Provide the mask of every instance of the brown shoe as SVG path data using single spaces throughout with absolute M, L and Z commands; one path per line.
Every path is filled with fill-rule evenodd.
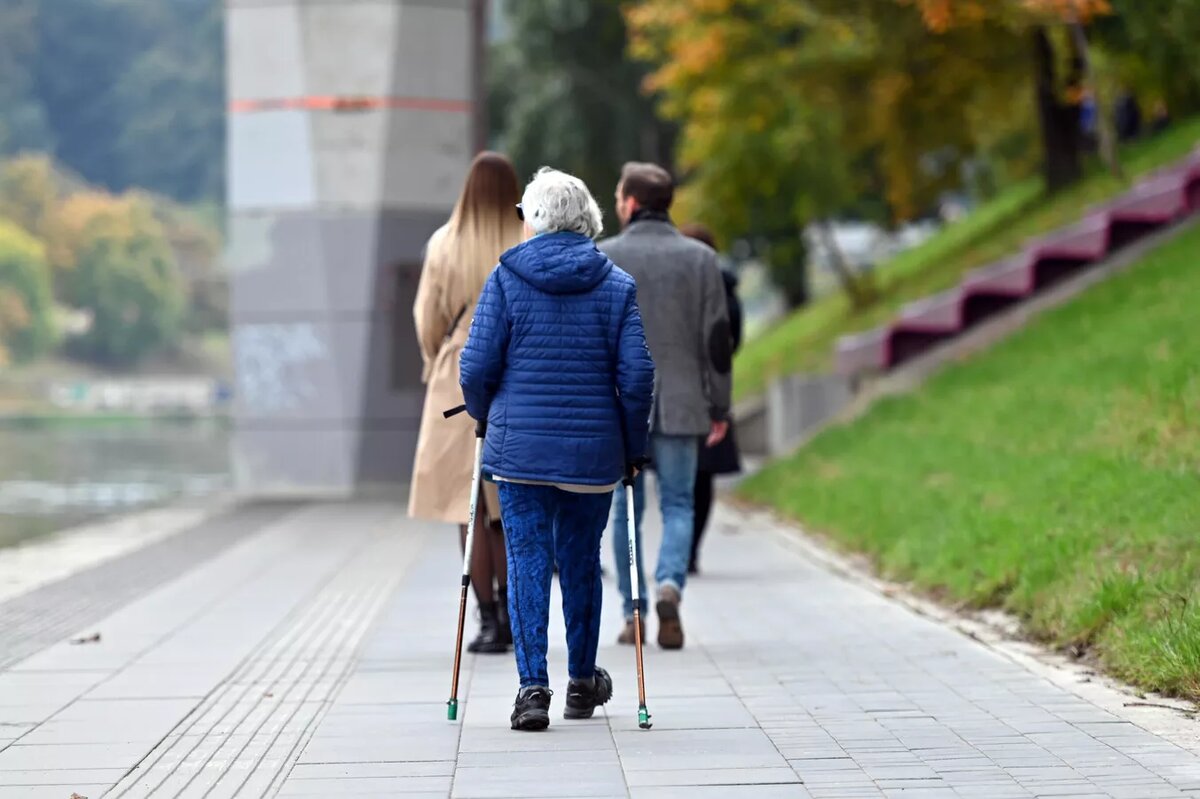
M 617 644 L 628 645 L 635 645 L 636 641 L 635 636 L 635 630 L 633 620 L 628 620 L 625 625 L 617 640 Z M 645 624 L 642 620 L 641 627 L 642 639 L 645 640 Z
M 668 586 L 659 590 L 656 610 L 659 618 L 658 645 L 664 649 L 673 650 L 681 649 L 684 644 L 684 635 L 681 622 L 679 608 L 681 600 L 679 592 L 673 588 Z

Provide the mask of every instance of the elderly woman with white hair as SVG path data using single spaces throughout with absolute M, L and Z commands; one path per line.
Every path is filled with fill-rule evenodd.
M 505 252 L 482 292 L 461 361 L 461 384 L 470 416 L 487 422 L 483 469 L 498 485 L 508 546 L 509 606 L 520 685 L 510 723 L 515 730 L 542 730 L 548 726 L 551 694 L 547 672 L 547 633 L 552 570 L 558 564 L 569 655 L 564 718 L 586 719 L 612 696 L 612 678 L 596 664 L 602 595 L 599 549 L 613 494 L 628 469 L 644 464 L 655 370 L 644 336 L 634 281 L 596 248 L 593 240 L 602 230 L 600 209 L 582 180 L 545 168 L 528 185 L 518 208 L 531 239 Z

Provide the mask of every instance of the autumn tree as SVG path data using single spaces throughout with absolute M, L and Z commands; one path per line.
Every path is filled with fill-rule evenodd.
M 1043 152 L 1043 174 L 1048 190 L 1054 191 L 1072 183 L 1081 176 L 1083 140 L 1080 129 L 1080 100 L 1087 89 L 1099 100 L 1099 88 L 1091 71 L 1090 53 L 1084 26 L 1098 16 L 1110 13 L 1112 9 L 1108 0 L 898 0 L 916 4 L 931 29 L 940 33 L 992 23 L 1005 26 L 1027 41 Z M 1120 172 L 1107 120 L 1101 113 L 1099 120 L 1103 155 L 1115 172 Z M 1063 31 L 1062 44 L 1056 47 L 1055 27 Z
M 690 182 L 683 191 L 684 207 L 726 235 L 772 245 L 794 239 L 807 225 L 867 207 L 867 201 L 882 195 L 886 200 L 885 222 L 910 218 L 927 209 L 944 189 L 959 184 L 959 165 L 980 154 L 981 142 L 1011 128 L 1019 76 L 1014 36 L 1005 28 L 987 21 L 942 33 L 931 29 L 915 6 L 869 0 L 643 0 L 628 8 L 632 54 L 657 66 L 646 86 L 663 97 L 662 109 L 683 127 L 678 163 Z M 801 262 L 779 263 L 779 257 L 803 257 L 768 245 L 768 257 L 781 285 L 796 285 L 784 273 L 801 269 Z M 852 275 L 840 273 L 851 300 L 869 299 Z
M 70 194 L 55 207 L 46 235 L 47 255 L 54 274 L 58 297 L 67 304 L 78 305 L 82 296 L 77 269 L 82 252 L 90 243 L 91 227 L 94 220 L 105 218 L 120 218 L 129 213 L 128 198 L 117 198 L 101 190 L 88 189 Z

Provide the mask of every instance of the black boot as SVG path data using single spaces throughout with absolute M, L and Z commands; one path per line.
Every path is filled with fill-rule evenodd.
M 497 616 L 497 602 L 484 603 L 480 602 L 479 607 L 481 623 L 479 635 L 467 646 L 468 652 L 475 653 L 503 653 L 507 651 L 507 646 L 501 639 L 500 628 Z
M 497 620 L 499 637 L 501 642 L 507 647 L 513 645 L 513 639 L 508 604 L 507 588 L 501 588 L 498 592 Z
M 604 705 L 612 696 L 613 686 L 611 676 L 603 669 L 596 666 L 593 679 L 589 680 L 569 680 L 564 712 L 565 719 L 587 719 L 593 716 L 595 708 Z
M 512 730 L 534 731 L 545 730 L 549 725 L 549 709 L 551 697 L 551 692 L 548 688 L 541 686 L 531 686 L 520 689 L 516 698 L 513 712 L 510 719 Z

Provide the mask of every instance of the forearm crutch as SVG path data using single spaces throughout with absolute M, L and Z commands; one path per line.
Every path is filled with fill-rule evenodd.
M 626 469 L 624 484 L 628 530 L 628 550 L 631 591 L 633 603 L 633 619 L 635 642 L 636 670 L 638 687 L 638 722 L 641 729 L 648 730 L 652 727 L 647 706 L 644 677 L 642 627 L 639 584 L 640 577 L 637 560 L 637 530 L 634 494 L 635 468 L 631 463 Z
M 482 477 L 482 455 L 487 426 L 486 420 L 477 420 L 475 431 L 476 440 L 469 510 L 469 519 L 464 546 L 460 599 L 450 698 L 448 702 L 447 719 L 454 722 L 457 718 L 458 706 L 458 692 L 464 631 L 468 594 L 470 583 L 470 570 L 474 543 L 476 520 Z M 444 417 L 448 419 L 466 410 L 464 405 L 444 412 Z

